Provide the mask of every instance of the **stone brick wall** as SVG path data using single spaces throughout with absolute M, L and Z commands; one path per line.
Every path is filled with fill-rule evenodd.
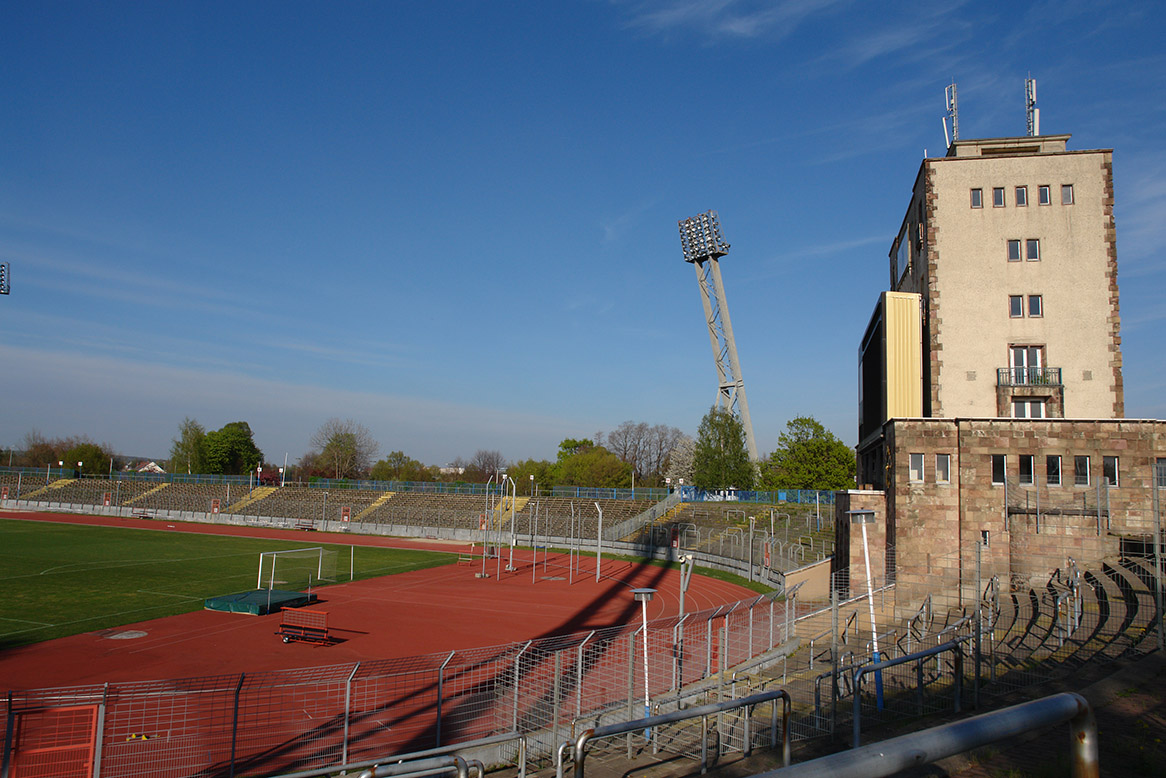
M 885 513 L 886 569 L 896 580 L 897 607 L 901 615 L 914 611 L 928 594 L 943 590 L 951 595 L 948 605 L 970 605 L 978 595 L 974 574 L 976 544 L 981 544 L 981 584 L 994 575 L 1017 586 L 1044 582 L 1053 570 L 1065 567 L 1070 557 L 1083 569 L 1117 555 L 1121 536 L 1145 536 L 1153 531 L 1153 476 L 1156 459 L 1166 457 L 1166 421 L 1113 419 L 1097 420 L 1052 419 L 1026 420 L 1002 419 L 927 419 L 893 420 L 886 424 L 887 480 L 885 492 L 851 492 L 840 495 L 836 508 L 836 569 L 850 568 L 852 579 L 865 581 L 860 528 L 847 522 L 845 511 L 860 508 Z M 1107 489 L 1098 487 L 1104 456 L 1118 457 L 1118 484 Z M 1089 486 L 1075 486 L 1073 463 L 1075 456 L 1089 456 Z M 1061 485 L 1047 485 L 1046 456 L 1061 456 Z M 1033 484 L 1019 484 L 1020 456 L 1033 456 Z M 993 455 L 1005 456 L 1006 483 L 993 483 Z M 936 456 L 948 455 L 951 475 L 945 483 L 936 479 Z M 922 479 L 911 478 L 911 453 L 923 457 Z

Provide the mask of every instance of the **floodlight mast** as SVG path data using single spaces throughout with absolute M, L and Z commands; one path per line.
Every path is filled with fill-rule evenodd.
M 719 265 L 719 258 L 728 253 L 729 245 L 724 239 L 716 211 L 710 211 L 678 222 L 685 261 L 692 263 L 695 267 L 719 381 L 716 406 L 737 415 L 743 426 L 747 448 L 751 459 L 757 461 L 758 455 L 749 413 L 747 400 Z

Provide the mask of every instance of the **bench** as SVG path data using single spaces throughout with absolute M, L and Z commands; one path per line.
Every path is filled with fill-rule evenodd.
M 326 645 L 331 642 L 327 622 L 327 612 L 304 609 L 288 609 L 281 611 L 282 617 L 280 628 L 274 633 L 281 637 L 284 643 L 299 641 Z

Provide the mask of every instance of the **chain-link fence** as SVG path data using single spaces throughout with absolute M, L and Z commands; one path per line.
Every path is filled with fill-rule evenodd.
M 40 775 L 69 775 L 68 764 L 90 764 L 94 776 L 258 775 L 331 767 L 513 733 L 527 738 L 530 758 L 544 762 L 585 728 L 742 696 L 783 687 L 793 698 L 793 738 L 835 737 L 840 740 L 912 717 L 987 705 L 1021 688 L 1077 673 L 1084 666 L 1158 650 L 1163 646 L 1161 492 L 1166 489 L 1166 462 L 1161 462 L 1154 489 L 1153 534 L 1113 538 L 1113 551 L 1095 564 L 1080 561 L 1081 537 L 1056 530 L 1042 509 L 1039 524 L 1017 520 L 1008 528 L 1014 548 L 1037 549 L 1045 570 L 1037 576 L 1028 562 L 1020 575 L 991 537 L 901 561 L 893 545 L 872 555 L 873 578 L 844 566 L 831 575 L 829 601 L 812 602 L 792 589 L 686 615 L 581 633 L 501 646 L 287 672 L 8 693 L 2 705 L 8 726 L 5 761 L 46 765 Z M 710 747 L 701 720 L 611 738 L 596 746 L 596 758 L 626 759 L 629 753 L 647 750 L 693 756 Z M 711 723 L 714 752 L 739 750 L 765 736 L 769 711 L 752 711 L 755 723 L 727 713 Z M 749 542 L 738 538 L 705 542 L 700 558 L 748 556 Z M 516 746 L 499 747 L 496 763 L 519 758 Z M 703 536 L 680 530 L 680 551 Z M 675 536 L 670 532 L 651 537 L 669 549 Z

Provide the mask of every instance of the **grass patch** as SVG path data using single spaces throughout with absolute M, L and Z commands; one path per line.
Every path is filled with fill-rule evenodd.
M 275 540 L 0 519 L 0 585 L 4 593 L 4 606 L 0 614 L 0 649 L 172 615 L 201 610 L 206 598 L 255 588 L 260 552 L 320 546 L 338 551 L 338 579 L 349 581 L 350 546 L 313 543 L 311 539 Z M 358 580 L 453 563 L 455 556 L 433 552 L 356 546 L 351 553 L 354 580 Z

